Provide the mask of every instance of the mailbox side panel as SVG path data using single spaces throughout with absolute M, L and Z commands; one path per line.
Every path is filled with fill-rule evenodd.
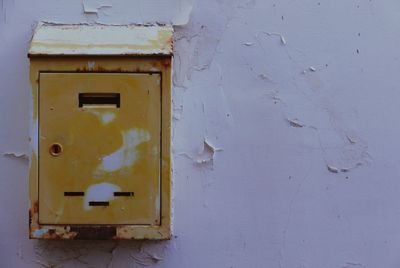
M 29 237 L 34 238 L 39 235 L 37 230 L 39 230 L 38 219 L 38 137 L 38 111 L 39 103 L 38 105 L 39 97 L 38 99 L 39 87 L 39 75 L 38 66 L 34 60 L 31 60 L 30 65 L 31 98 L 30 107 L 30 131 L 29 135 L 30 147 L 29 182 L 29 198 L 30 202 L 29 217 Z

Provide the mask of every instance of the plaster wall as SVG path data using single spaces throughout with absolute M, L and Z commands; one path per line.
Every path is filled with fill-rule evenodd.
M 204 0 L 195 2 L 189 22 L 185 25 L 192 3 L 187 1 L 118 1 L 0 0 L 0 212 L 0 267 L 230 267 L 329 268 L 400 267 L 400 202 L 399 127 L 400 74 L 400 2 L 395 0 L 318 0 Z M 173 101 L 174 215 L 174 237 L 171 241 L 153 242 L 29 241 L 28 237 L 28 161 L 24 156 L 28 151 L 29 90 L 27 50 L 34 26 L 39 20 L 66 23 L 128 23 L 169 22 L 176 23 Z

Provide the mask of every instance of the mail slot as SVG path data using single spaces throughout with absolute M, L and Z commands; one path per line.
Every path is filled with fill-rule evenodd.
M 102 107 L 112 107 L 119 108 L 120 106 L 120 93 L 79 93 L 79 107 L 95 107 L 97 106 Z

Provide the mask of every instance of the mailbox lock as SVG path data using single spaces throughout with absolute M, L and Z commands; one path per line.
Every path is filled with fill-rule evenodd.
M 53 156 L 56 156 L 54 157 L 61 155 L 63 149 L 61 145 L 62 144 L 57 143 L 53 143 L 50 147 L 49 149 L 49 153 Z

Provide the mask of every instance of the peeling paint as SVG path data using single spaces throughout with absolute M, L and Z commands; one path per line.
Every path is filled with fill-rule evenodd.
M 130 256 L 134 261 L 137 264 L 144 266 L 149 266 L 160 262 L 164 259 L 157 254 L 152 252 L 148 252 L 142 248 L 140 248 L 140 251 L 136 254 L 130 254 Z
M 13 152 L 5 152 L 1 154 L 3 154 L 3 156 L 4 156 L 12 158 L 22 159 L 27 160 L 29 159 L 29 155 L 27 153 Z
M 346 135 L 346 137 L 351 144 L 356 144 L 357 143 L 356 139 L 348 135 Z
M 172 20 L 172 24 L 177 26 L 181 26 L 185 25 L 189 22 L 193 7 L 194 3 L 194 0 L 178 0 L 178 7 L 180 7 L 176 9 L 176 13 L 173 19 Z
M 93 267 L 166 266 L 170 267 L 191 266 L 208 267 L 213 265 L 243 267 L 391 267 L 397 263 L 398 242 L 393 234 L 398 221 L 396 204 L 398 131 L 395 123 L 398 112 L 398 80 L 395 73 L 398 66 L 398 6 L 392 1 L 284 1 L 226 0 L 210 1 L 197 1 L 190 23 L 184 27 L 177 27 L 174 82 L 176 86 L 174 99 L 183 99 L 174 109 L 174 149 L 189 153 L 195 163 L 196 149 L 204 136 L 211 137 L 215 144 L 223 146 L 225 153 L 216 155 L 219 167 L 211 171 L 209 165 L 193 166 L 191 162 L 177 158 L 174 168 L 176 193 L 176 231 L 182 239 L 175 238 L 165 247 L 150 241 L 135 243 L 94 242 L 64 243 L 33 243 L 24 239 L 24 180 L 20 178 L 21 169 L 8 172 L 9 167 L 3 165 L 2 203 L 13 205 L 5 207 L 1 227 L 15 237 L 4 236 L 3 263 L 5 267 L 43 266 L 48 267 Z M 168 13 L 179 12 L 180 8 L 169 1 L 112 1 L 113 6 L 85 15 L 80 1 L 66 1 L 62 6 L 56 1 L 46 1 L 33 5 L 4 0 L 0 29 L 1 59 L 7 64 L 2 65 L 3 120 L 3 148 L 20 148 L 25 152 L 26 137 L 23 125 L 26 120 L 26 94 L 23 89 L 28 87 L 23 76 L 27 69 L 27 61 L 18 56 L 26 50 L 30 24 L 42 17 L 52 21 L 113 23 L 170 22 Z M 253 39 L 259 29 L 282 34 L 286 37 L 264 35 L 260 42 Z M 228 104 L 230 117 L 224 116 L 211 106 L 224 102 Z M 147 256 L 146 251 L 164 259 L 165 263 L 157 264 Z M 298 118 L 303 128 L 293 128 L 286 119 Z M 352 182 L 329 179 L 329 173 L 337 179 L 351 174 Z M 157 15 L 148 8 L 151 4 L 164 12 Z M 86 67 L 85 71 L 100 71 L 98 64 Z M 224 100 L 218 92 L 219 84 L 226 91 Z M 315 90 L 314 78 L 322 82 L 320 90 Z M 24 256 L 23 261 L 14 253 L 21 249 Z M 204 116 L 199 103 L 204 102 L 207 109 Z M 367 165 L 370 153 L 374 158 L 374 165 Z M 221 243 L 208 243 L 209 236 Z M 309 70 L 310 63 L 315 65 L 316 71 Z M 335 252 L 334 257 L 327 257 L 327 252 Z M 332 166 L 337 173 L 328 170 L 327 165 Z M 212 178 L 222 178 L 209 185 Z M 255 42 L 249 47 L 242 42 Z M 228 128 L 225 123 L 234 117 Z M 184 105 L 184 113 L 180 109 L 179 104 Z M 314 239 L 321 234 L 325 239 Z M 330 68 L 320 69 L 328 63 Z
M 204 141 L 196 157 L 195 158 L 196 163 L 201 164 L 205 164 L 209 162 L 213 162 L 215 157 L 215 153 L 223 150 L 220 148 L 218 148 L 213 145 L 206 139 L 204 139 Z
M 330 172 L 335 173 L 339 173 L 339 168 L 335 167 L 336 166 L 327 165 L 327 168 Z
M 150 1 L 134 0 L 121 0 L 117 1 L 105 0 L 82 0 L 83 14 L 87 16 L 94 15 L 96 16 L 95 21 L 105 23 L 115 22 L 110 18 L 118 17 L 118 21 L 142 24 L 156 23 L 161 24 L 171 24 L 177 26 L 181 26 L 185 25 L 189 22 L 194 2 L 194 0 L 154 0 Z
M 87 14 L 96 14 L 97 16 L 98 10 L 98 9 L 93 7 L 89 7 L 84 1 L 82 4 L 83 8 L 83 12 Z
M 112 6 L 112 5 L 111 1 L 106 0 L 100 1 L 88 0 L 84 0 L 82 1 L 83 11 L 84 13 L 93 14 L 98 14 L 100 8 L 111 8 Z
M 280 39 L 281 44 L 283 45 L 287 45 L 287 43 L 285 37 L 281 34 L 279 33 L 269 32 L 261 31 L 263 32 L 259 32 L 268 36 L 278 36 Z
M 299 122 L 298 119 L 285 119 L 288 121 L 289 125 L 293 127 L 300 128 L 304 127 L 305 125 Z

